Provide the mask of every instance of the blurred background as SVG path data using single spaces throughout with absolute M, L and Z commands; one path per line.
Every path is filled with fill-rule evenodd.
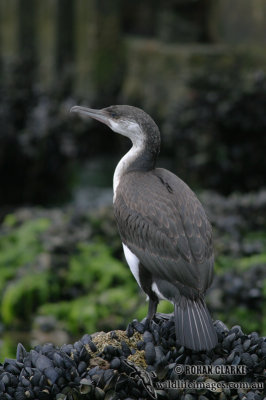
M 114 104 L 130 104 L 142 108 L 152 116 L 160 127 L 162 135 L 162 147 L 158 166 L 170 169 L 188 183 L 200 198 L 213 225 L 216 260 L 216 277 L 207 299 L 214 319 L 221 319 L 230 327 L 238 323 L 246 333 L 257 331 L 261 336 L 266 330 L 265 300 L 266 296 L 266 189 L 265 185 L 266 153 L 266 3 L 262 0 L 235 0 L 233 8 L 231 0 L 142 0 L 130 1 L 112 0 L 0 0 L 0 303 L 0 362 L 6 357 L 13 357 L 17 341 L 28 348 L 47 341 L 60 345 L 77 339 L 85 333 L 123 328 L 134 318 L 142 319 L 146 315 L 147 306 L 124 260 L 112 212 L 112 175 L 117 162 L 129 148 L 128 140 L 111 134 L 108 128 L 92 120 L 84 121 L 68 113 L 75 104 L 101 108 Z M 161 303 L 160 312 L 171 312 L 171 306 L 167 303 Z

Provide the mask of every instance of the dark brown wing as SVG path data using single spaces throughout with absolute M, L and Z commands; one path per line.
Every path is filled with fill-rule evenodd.
M 123 176 L 117 189 L 114 211 L 122 241 L 139 259 L 144 266 L 156 277 L 190 287 L 202 293 L 211 284 L 213 271 L 213 259 L 212 236 L 211 228 L 202 206 L 194 194 L 185 183 L 176 176 L 165 169 L 156 169 L 145 173 L 136 171 L 128 173 Z

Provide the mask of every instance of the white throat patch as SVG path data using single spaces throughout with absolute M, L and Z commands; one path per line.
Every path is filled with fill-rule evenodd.
M 137 144 L 138 140 L 143 140 L 143 135 L 140 127 L 138 123 L 128 120 L 121 120 L 118 122 L 114 120 L 110 120 L 110 127 L 113 131 L 129 138 L 130 138 L 133 144 Z
M 121 134 L 124 136 L 128 137 L 131 141 L 133 145 L 131 149 L 127 152 L 119 162 L 115 170 L 113 178 L 113 188 L 114 194 L 113 201 L 115 201 L 116 194 L 116 190 L 119 184 L 121 177 L 124 173 L 129 165 L 136 159 L 144 147 L 144 136 L 138 123 L 133 122 L 128 120 L 119 123 L 115 121 L 110 121 L 110 126 L 113 131 Z

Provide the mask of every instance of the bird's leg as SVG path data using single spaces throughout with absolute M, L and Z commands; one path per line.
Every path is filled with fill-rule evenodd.
M 147 318 L 150 320 L 152 320 L 156 312 L 158 303 L 158 299 L 157 298 L 153 298 L 149 297 L 149 304 Z

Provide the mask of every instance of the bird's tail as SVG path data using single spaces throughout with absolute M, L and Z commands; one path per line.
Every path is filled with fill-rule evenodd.
M 178 344 L 197 351 L 204 350 L 209 350 L 215 347 L 217 343 L 217 335 L 215 330 L 208 310 L 204 301 L 200 299 L 192 300 L 182 296 L 180 303 L 175 305 L 174 311 L 175 317 L 176 340 Z

